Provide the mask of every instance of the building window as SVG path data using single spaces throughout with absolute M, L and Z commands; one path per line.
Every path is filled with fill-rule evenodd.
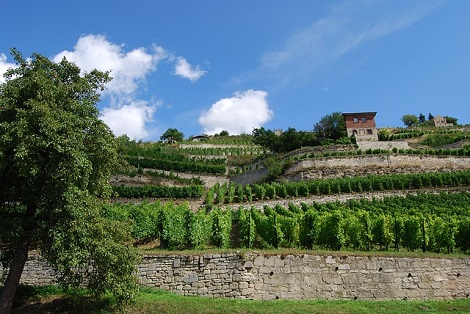
M 367 129 L 367 133 L 368 135 L 372 135 L 373 133 L 372 129 Z
M 359 121 L 357 117 L 354 117 L 353 120 L 354 123 L 358 123 L 358 121 Z
M 361 120 L 362 123 L 366 123 L 367 121 L 366 117 L 362 117 Z

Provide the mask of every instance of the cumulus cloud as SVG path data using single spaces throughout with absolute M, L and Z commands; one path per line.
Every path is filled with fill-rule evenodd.
M 4 83 L 5 81 L 4 77 L 3 76 L 6 71 L 10 68 L 14 68 L 18 66 L 14 63 L 10 63 L 5 60 L 7 60 L 7 56 L 3 53 L 0 53 L 0 83 Z
M 232 134 L 251 133 L 254 128 L 259 128 L 265 123 L 271 120 L 273 116 L 273 112 L 269 107 L 267 100 L 267 91 L 249 90 L 235 93 L 232 97 L 221 99 L 212 105 L 210 109 L 199 117 L 199 123 L 203 126 L 205 134 L 215 134 L 225 130 Z
M 106 101 L 105 107 L 102 111 L 101 119 L 109 126 L 116 135 L 126 134 L 130 137 L 141 139 L 148 136 L 147 125 L 152 120 L 157 106 L 150 101 L 137 99 L 146 82 L 147 77 L 157 70 L 158 64 L 164 61 L 175 65 L 174 74 L 190 80 L 194 82 L 201 78 L 207 71 L 201 70 L 199 66 L 193 66 L 183 57 L 176 57 L 160 46 L 154 45 L 149 49 L 138 48 L 127 51 L 125 45 L 116 44 L 108 40 L 105 36 L 98 34 L 88 34 L 80 37 L 71 51 L 65 50 L 50 58 L 55 62 L 60 62 L 64 57 L 69 61 L 75 63 L 84 71 L 88 72 L 94 69 L 102 71 L 111 71 L 110 75 L 113 79 L 107 84 L 107 88 L 103 94 L 104 99 L 102 104 Z M 7 62 L 6 54 L 0 53 L 0 82 L 3 82 L 3 74 L 7 69 L 17 65 Z
M 200 78 L 207 72 L 203 70 L 201 70 L 199 66 L 194 67 L 189 64 L 186 59 L 182 57 L 179 57 L 176 59 L 175 70 L 174 74 L 190 80 L 193 82 L 197 81 Z
M 163 48 L 156 46 L 152 47 L 152 51 L 149 53 L 143 48 L 137 48 L 125 53 L 123 45 L 117 45 L 109 41 L 102 35 L 95 35 L 91 34 L 80 37 L 75 46 L 73 51 L 63 51 L 57 54 L 53 59 L 56 63 L 64 57 L 69 61 L 76 63 L 83 70 L 88 71 L 96 69 L 103 71 L 111 71 L 111 75 L 113 79 L 107 86 L 107 92 L 115 96 L 120 97 L 133 94 L 139 86 L 139 83 L 145 82 L 145 77 L 153 71 L 155 71 L 158 63 L 169 56 Z
M 191 66 L 184 57 L 176 57 L 160 46 L 154 45 L 149 51 L 143 48 L 137 48 L 130 51 L 125 51 L 125 46 L 112 43 L 103 36 L 90 34 L 80 37 L 72 51 L 63 51 L 54 56 L 53 61 L 58 62 L 64 57 L 68 60 L 77 64 L 82 70 L 89 71 L 96 69 L 103 71 L 111 71 L 112 81 L 107 84 L 107 88 L 104 94 L 111 97 L 111 105 L 103 110 L 101 118 L 107 123 L 116 135 L 126 134 L 132 138 L 142 138 L 147 136 L 146 126 L 152 119 L 156 107 L 145 101 L 135 99 L 138 91 L 146 81 L 146 77 L 156 70 L 159 63 L 165 61 L 175 63 L 175 70 L 174 74 L 188 79 L 195 82 L 207 72 L 197 67 Z
M 151 121 L 157 106 L 148 104 L 146 101 L 135 101 L 128 105 L 125 105 L 118 108 L 113 108 L 109 107 L 104 109 L 100 117 L 111 129 L 116 136 L 119 136 L 125 134 L 132 139 L 142 139 L 149 135 L 146 129 L 146 123 Z
M 54 56 L 53 60 L 58 63 L 63 57 L 78 65 L 83 71 L 89 71 L 96 69 L 103 71 L 111 71 L 112 81 L 108 83 L 104 96 L 110 96 L 112 102 L 102 110 L 101 118 L 117 136 L 126 134 L 131 138 L 141 139 L 149 135 L 146 129 L 148 122 L 152 121 L 156 106 L 146 101 L 136 99 L 136 94 L 146 81 L 146 77 L 156 70 L 158 63 L 166 59 L 173 59 L 163 48 L 155 45 L 148 51 L 144 48 L 138 48 L 125 52 L 125 46 L 116 44 L 109 41 L 102 35 L 89 34 L 80 37 L 74 47 L 73 51 L 63 51 Z

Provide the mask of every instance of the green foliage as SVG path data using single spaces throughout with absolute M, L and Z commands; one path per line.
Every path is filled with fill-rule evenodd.
M 224 174 L 226 170 L 224 165 L 215 164 L 209 164 L 201 162 L 197 162 L 190 160 L 178 157 L 179 161 L 167 159 L 162 156 L 159 158 L 133 157 L 127 157 L 126 159 L 129 164 L 139 168 L 146 168 L 163 170 L 172 171 L 189 172 L 200 173 Z
M 425 145 L 432 147 L 437 147 L 450 144 L 466 139 L 470 138 L 470 134 L 466 133 L 458 132 L 460 133 L 446 133 L 442 134 L 438 133 L 428 135 L 425 139 L 420 142 L 420 144 Z
M 345 219 L 347 222 L 344 226 L 346 241 L 353 248 L 357 250 L 369 250 L 371 246 L 371 243 L 373 235 L 371 229 L 371 222 L 369 217 L 369 213 L 363 210 L 359 210 L 354 213 L 347 213 Z M 383 237 L 376 232 L 376 236 Z
M 99 112 L 95 105 L 99 100 L 99 94 L 110 79 L 109 74 L 95 70 L 82 74 L 78 67 L 64 59 L 57 64 L 38 54 L 34 54 L 30 59 L 24 59 L 17 50 L 11 51 L 19 67 L 6 71 L 6 82 L 0 85 L 0 226 L 0 240 L 3 264 L 12 266 L 10 272 L 22 272 L 27 250 L 39 248 L 51 264 L 55 266 L 61 275 L 61 283 L 65 286 L 76 287 L 81 283 L 87 285 L 92 293 L 98 296 L 108 292 L 113 293 L 121 304 L 131 300 L 137 287 L 134 275 L 138 254 L 124 244 L 130 239 L 130 231 L 123 223 L 106 221 L 100 214 L 97 198 L 110 196 L 109 177 L 117 164 L 115 143 L 111 131 L 99 118 Z M 2 302 L 8 303 L 6 294 L 17 282 L 8 282 L 9 288 L 2 291 Z
M 282 198 L 286 199 L 290 197 L 294 197 L 312 195 L 325 195 L 369 191 L 399 190 L 410 189 L 417 189 L 435 187 L 447 187 L 470 186 L 470 171 L 460 171 L 441 173 L 424 173 L 402 174 L 378 175 L 372 175 L 364 177 L 342 178 L 327 179 L 315 181 L 289 182 L 276 182 L 252 185 L 251 187 L 257 200 Z M 221 204 L 225 201 L 226 186 L 220 194 L 224 196 L 216 203 Z
M 216 209 L 211 213 L 212 219 L 212 240 L 215 245 L 220 248 L 229 248 L 231 243 L 230 234 L 231 236 L 232 220 L 231 211 L 225 211 L 221 209 Z
M 325 212 L 321 215 L 319 220 L 318 243 L 329 249 L 338 250 L 345 244 L 344 221 L 341 213 L 339 210 L 335 210 L 332 212 Z
M 268 180 L 273 180 L 275 179 L 282 174 L 283 170 L 283 165 L 282 161 L 274 157 L 269 157 L 264 160 L 264 165 L 267 170 L 268 170 Z
M 230 183 L 228 186 L 227 197 L 227 202 L 229 203 L 233 203 L 235 199 L 236 189 L 236 188 L 234 183 Z
M 261 128 L 253 130 L 253 137 L 254 143 L 263 147 L 268 150 L 278 153 L 288 152 L 305 146 L 316 146 L 320 144 L 316 137 L 315 133 L 311 132 L 302 131 L 298 131 L 294 128 L 289 128 L 285 131 L 277 135 L 271 130 L 265 130 L 262 126 Z
M 266 196 L 271 200 L 277 199 L 276 198 L 276 189 L 274 185 L 270 184 L 265 186 L 266 192 Z
M 151 185 L 139 186 L 127 186 L 121 185 L 119 186 L 113 186 L 112 188 L 115 194 L 116 193 L 118 197 L 125 198 L 165 198 L 169 199 L 188 198 L 200 198 L 204 193 L 204 187 L 200 185 L 196 185 L 177 187 L 155 186 Z
M 248 201 L 248 202 L 252 202 L 253 200 L 253 194 L 252 187 L 250 185 L 246 185 L 245 187 L 245 191 L 246 197 Z
M 459 222 L 455 236 L 456 247 L 463 251 L 464 252 L 468 252 L 470 249 L 470 218 L 468 217 L 461 217 Z
M 469 249 L 468 242 L 470 228 L 469 213 L 470 192 L 451 194 L 444 193 L 437 195 L 428 194 L 410 195 L 406 197 L 391 197 L 380 200 L 351 200 L 345 203 L 309 204 L 303 203 L 299 206 L 291 203 L 286 207 L 277 205 L 273 208 L 266 205 L 261 211 L 255 208 L 234 210 L 216 207 L 209 213 L 203 210 L 194 213 L 190 211 L 187 204 L 175 206 L 171 203 L 116 204 L 112 206 L 105 206 L 104 211 L 109 219 L 126 220 L 132 216 L 130 227 L 135 235 L 141 235 L 136 241 L 142 242 L 145 234 L 148 240 L 157 238 L 161 240 L 161 248 L 202 248 L 206 246 L 260 248 L 289 247 L 314 248 L 367 250 L 378 249 L 387 250 L 391 248 L 414 250 L 420 249 L 441 252 L 465 251 Z
M 253 247 L 255 242 L 256 228 L 255 222 L 252 216 L 253 209 L 246 210 L 241 208 L 238 212 L 238 219 L 240 231 L 240 239 L 243 247 L 249 248 Z
M 421 219 L 417 216 L 409 216 L 403 219 L 403 225 L 402 233 L 401 237 L 403 242 L 404 247 L 410 250 L 414 250 L 418 249 L 421 245 L 423 240 L 421 230 Z
M 310 208 L 305 213 L 302 217 L 300 223 L 300 229 L 299 231 L 300 235 L 299 239 L 301 247 L 304 247 L 309 249 L 313 248 L 314 243 L 317 243 L 317 239 L 318 227 L 317 228 L 318 220 L 318 212 Z
M 160 138 L 161 140 L 166 141 L 170 143 L 181 142 L 184 138 L 184 134 L 176 129 L 174 128 L 169 128 L 164 132 Z
M 458 124 L 458 119 L 454 117 L 448 116 L 444 116 L 445 120 L 446 118 L 447 123 L 452 124 L 455 126 L 459 125 Z
M 189 239 L 188 244 L 188 248 L 202 248 L 207 245 L 210 240 L 212 231 L 211 225 L 211 221 L 212 217 L 208 215 L 203 211 L 199 211 L 196 213 L 192 213 L 189 209 L 186 213 L 187 217 L 186 222 L 188 230 L 187 231 L 187 235 Z
M 190 226 L 188 223 L 188 215 L 189 207 L 187 203 L 180 205 L 176 205 L 168 202 L 166 206 L 162 206 L 159 212 L 158 223 L 159 232 L 161 247 L 168 249 L 182 249 L 188 246 L 188 229 Z
M 409 114 L 405 114 L 407 115 L 402 116 L 402 121 L 404 124 L 404 125 L 408 127 L 417 126 L 419 122 L 418 117 L 415 115 Z
M 455 236 L 456 227 L 457 223 L 453 217 L 448 217 L 446 220 L 441 217 L 436 217 L 430 220 L 429 232 L 430 234 L 429 241 L 429 245 L 432 250 L 439 253 L 443 250 L 447 251 L 447 253 L 450 253 L 456 245 Z
M 340 112 L 334 112 L 321 118 L 319 122 L 314 125 L 314 131 L 320 139 L 325 139 L 336 140 L 347 136 L 346 125 L 344 118 Z
M 372 235 L 372 240 L 375 244 L 379 245 L 380 249 L 384 249 L 387 250 L 390 245 L 393 241 L 393 236 L 392 221 L 390 216 L 382 213 L 376 216 L 372 223 L 371 233 Z
M 261 201 L 265 199 L 266 193 L 266 188 L 262 185 L 254 184 L 253 186 L 253 190 L 258 201 Z

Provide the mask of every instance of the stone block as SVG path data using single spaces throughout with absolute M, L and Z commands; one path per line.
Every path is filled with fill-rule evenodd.
M 271 256 L 272 257 L 265 258 L 264 263 L 264 265 L 268 267 L 272 267 L 275 266 L 275 257 Z
M 240 282 L 242 280 L 242 276 L 239 274 L 233 274 L 232 277 L 232 281 L 235 282 Z
M 325 263 L 328 264 L 336 264 L 336 260 L 335 258 L 331 256 L 327 256 L 325 260 Z
M 248 283 L 244 282 L 239 282 L 238 285 L 239 289 L 244 290 L 244 289 L 248 289 L 249 287 Z

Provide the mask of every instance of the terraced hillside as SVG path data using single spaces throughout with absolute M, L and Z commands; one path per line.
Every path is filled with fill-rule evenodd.
M 199 247 L 310 247 L 368 249 L 389 247 L 393 242 L 395 248 L 418 249 L 440 251 L 469 250 L 462 241 L 470 236 L 470 205 L 468 201 L 470 186 L 470 146 L 466 143 L 469 133 L 468 129 L 442 130 L 438 129 L 416 130 L 387 130 L 386 138 L 391 149 L 383 149 L 385 141 L 379 142 L 376 149 L 371 142 L 366 151 L 353 144 L 339 144 L 301 148 L 284 154 L 275 154 L 255 144 L 250 136 L 214 138 L 204 143 L 189 142 L 171 145 L 160 143 L 141 143 L 120 139 L 121 170 L 113 179 L 116 200 L 130 199 L 132 204 L 115 203 L 109 210 L 110 215 L 119 219 L 129 219 L 134 221 L 136 238 L 140 242 L 156 241 L 155 245 L 168 248 Z M 414 232 L 415 246 L 406 245 L 407 232 Z M 170 234 L 179 234 L 180 240 L 169 240 Z M 455 202 L 459 204 L 453 211 L 448 202 Z M 399 204 L 396 210 L 387 209 L 390 204 Z M 332 233 L 326 241 L 322 232 Z M 358 230 L 349 230 L 353 223 Z M 360 239 L 353 240 L 357 231 Z M 402 144 L 410 138 L 409 146 Z M 356 240 L 364 244 L 356 245 Z

